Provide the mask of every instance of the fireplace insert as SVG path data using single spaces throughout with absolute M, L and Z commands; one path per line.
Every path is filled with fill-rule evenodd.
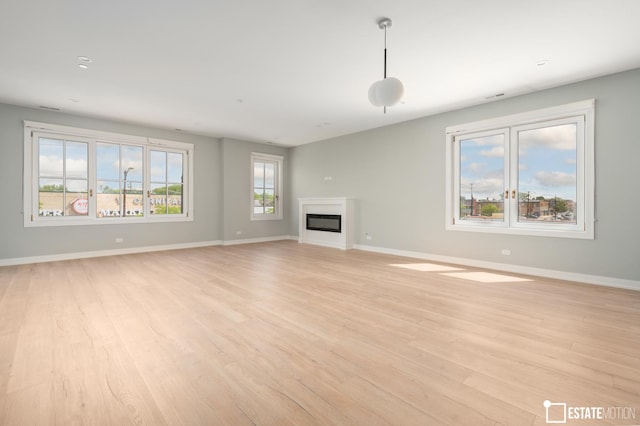
M 321 231 L 330 232 L 341 233 L 341 215 L 331 214 L 306 214 L 306 229 L 309 230 Z

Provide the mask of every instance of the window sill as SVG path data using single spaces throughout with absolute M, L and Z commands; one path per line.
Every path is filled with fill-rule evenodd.
M 538 227 L 506 227 L 501 224 L 487 224 L 484 226 L 480 226 L 473 224 L 448 224 L 445 230 L 452 231 L 472 232 L 529 236 L 581 239 L 588 239 L 593 240 L 594 236 L 593 229 L 589 230 L 580 229 L 575 226 L 566 226 L 560 225 L 555 229 L 549 229 L 549 227 L 540 228 Z
M 126 224 L 164 223 L 173 222 L 190 222 L 194 219 L 185 215 L 177 215 L 174 217 L 129 217 L 123 218 L 119 217 L 109 218 L 81 218 L 75 217 L 71 218 L 57 217 L 51 219 L 39 218 L 32 221 L 25 216 L 24 227 L 46 227 L 69 226 L 88 226 L 103 225 Z

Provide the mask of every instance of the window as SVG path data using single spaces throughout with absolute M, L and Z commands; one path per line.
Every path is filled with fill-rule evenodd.
M 563 106 L 447 128 L 447 229 L 453 230 L 594 239 L 594 101 L 590 100 Z
M 283 157 L 272 155 L 256 153 L 252 153 L 251 158 L 251 180 L 252 184 L 251 197 L 251 216 L 252 220 L 274 219 L 282 219 L 282 201 L 281 192 L 283 177 L 282 178 Z
M 25 226 L 47 226 L 191 220 L 193 198 L 191 189 L 193 145 L 184 143 L 94 131 L 70 127 L 30 122 L 25 122 L 25 155 L 24 196 Z

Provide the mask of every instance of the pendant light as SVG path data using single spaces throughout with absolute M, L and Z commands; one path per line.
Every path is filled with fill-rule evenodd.
M 384 72 L 383 79 L 377 81 L 372 84 L 369 90 L 368 95 L 370 103 L 376 107 L 383 106 L 384 108 L 384 113 L 386 113 L 386 108 L 397 104 L 401 99 L 404 93 L 404 87 L 401 81 L 394 77 L 387 77 L 387 55 L 386 36 L 387 28 L 391 26 L 392 22 L 391 19 L 385 17 L 380 19 L 377 23 L 379 28 L 384 30 Z

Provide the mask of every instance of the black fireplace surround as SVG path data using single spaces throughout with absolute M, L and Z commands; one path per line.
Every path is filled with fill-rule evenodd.
M 341 233 L 341 215 L 331 214 L 306 214 L 306 229 L 311 230 L 329 232 Z

